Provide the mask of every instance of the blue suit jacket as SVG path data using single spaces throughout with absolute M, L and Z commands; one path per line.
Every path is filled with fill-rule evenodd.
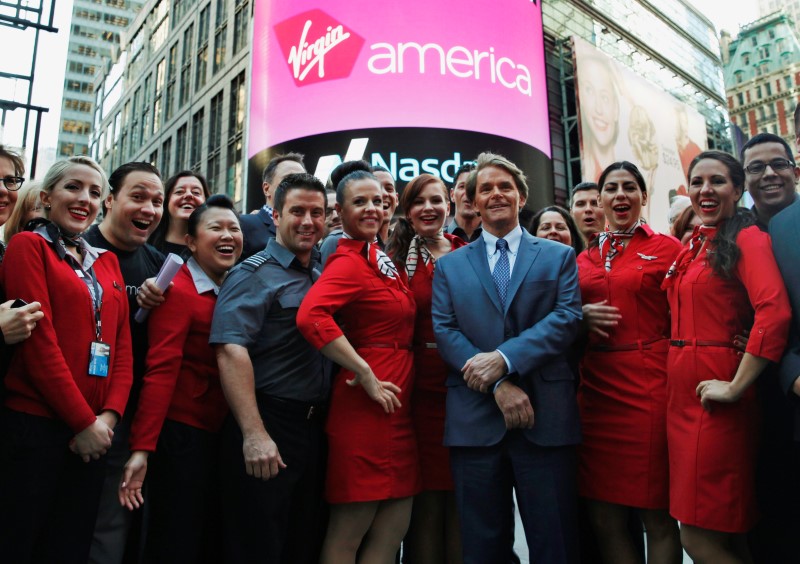
M 240 260 L 243 260 L 264 249 L 270 238 L 276 237 L 276 229 L 271 215 L 266 212 L 262 207 L 257 214 L 248 214 L 240 216 L 240 223 L 244 239 L 243 251 Z
M 799 406 L 795 413 L 795 439 L 800 440 L 800 399 L 794 394 L 792 387 L 794 382 L 800 374 L 800 199 L 796 199 L 794 203 L 773 217 L 769 224 L 769 231 L 772 238 L 773 251 L 784 281 L 789 297 L 793 312 L 793 316 L 788 345 L 781 362 L 779 370 L 779 378 L 781 387 Z
M 523 431 L 527 439 L 541 446 L 561 446 L 579 442 L 580 436 L 575 390 L 575 377 L 567 362 L 566 355 L 576 335 L 581 317 L 581 307 L 575 254 L 571 247 L 532 236 L 524 231 L 508 288 L 506 308 L 502 308 L 490 271 L 483 237 L 437 261 L 433 287 L 433 322 L 440 354 L 448 365 L 446 422 L 444 442 L 448 446 L 490 446 L 500 441 L 506 433 L 504 419 L 492 393 L 481 393 L 467 388 L 460 370 L 467 360 L 479 352 L 502 351 L 517 371 L 511 379 L 528 394 L 534 409 L 534 428 Z

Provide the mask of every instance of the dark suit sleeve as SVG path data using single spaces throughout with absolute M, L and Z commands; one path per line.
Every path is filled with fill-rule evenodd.
M 796 402 L 800 403 L 800 399 L 793 391 L 793 384 L 800 375 L 800 334 L 797 317 L 800 313 L 797 306 L 800 302 L 800 288 L 794 274 L 796 270 L 794 261 L 800 260 L 800 256 L 797 252 L 796 241 L 791 227 L 792 219 L 797 219 L 796 203 L 791 207 L 783 211 L 773 218 L 769 226 L 774 255 L 782 276 L 793 310 L 793 321 L 791 325 L 786 349 L 780 363 L 778 374 L 779 384 L 788 397 Z
M 460 330 L 452 301 L 450 275 L 447 266 L 451 263 L 439 260 L 433 279 L 432 310 L 433 325 L 439 352 L 446 363 L 453 370 L 459 373 L 468 359 L 481 352 Z M 453 274 L 458 275 L 457 268 Z
M 534 370 L 539 370 L 557 357 L 565 354 L 569 349 L 577 334 L 579 323 L 582 317 L 577 267 L 574 252 L 570 247 L 563 254 L 557 284 L 555 303 L 551 312 L 529 328 L 522 331 L 516 336 L 505 341 L 498 348 L 510 361 L 517 373 L 524 375 Z

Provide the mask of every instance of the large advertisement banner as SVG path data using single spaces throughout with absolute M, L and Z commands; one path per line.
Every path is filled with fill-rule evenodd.
M 639 167 L 647 183 L 649 202 L 643 211 L 645 218 L 656 231 L 668 232 L 668 210 L 672 197 L 677 194 L 686 194 L 688 165 L 695 156 L 707 148 L 706 124 L 701 114 L 609 57 L 582 39 L 574 37 L 574 59 L 576 76 L 582 171 L 582 180 L 596 182 L 604 168 L 615 161 L 626 160 L 633 162 Z
M 363 158 L 391 169 L 401 186 L 418 173 L 431 171 L 449 182 L 456 167 L 483 150 L 493 150 L 517 158 L 517 162 L 532 178 L 536 191 L 552 192 L 549 128 L 545 82 L 541 6 L 530 0 L 480 0 L 466 5 L 453 0 L 409 0 L 391 3 L 368 0 L 257 0 L 255 6 L 248 152 L 250 167 L 248 209 L 264 203 L 260 195 L 260 171 L 274 154 L 291 150 L 305 152 L 307 168 L 322 178 L 344 158 Z

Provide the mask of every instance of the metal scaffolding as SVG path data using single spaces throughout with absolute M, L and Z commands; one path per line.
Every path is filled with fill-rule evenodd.
M 19 110 L 24 110 L 23 131 L 20 145 L 24 152 L 27 148 L 28 135 L 31 119 L 31 114 L 35 114 L 34 136 L 31 154 L 31 165 L 29 173 L 32 178 L 35 174 L 38 155 L 38 146 L 42 115 L 50 109 L 32 104 L 33 85 L 35 74 L 40 32 L 58 33 L 58 29 L 53 26 L 54 22 L 56 0 L 20 0 L 12 1 L 0 0 L 0 25 L 10 29 L 33 34 L 33 44 L 27 73 L 8 72 L 0 67 L 0 81 L 12 81 L 23 84 L 26 90 L 24 102 L 4 98 L 0 98 L 0 125 L 5 126 L 7 113 Z M 14 58 L 11 47 L 7 44 L 5 48 L 4 66 Z

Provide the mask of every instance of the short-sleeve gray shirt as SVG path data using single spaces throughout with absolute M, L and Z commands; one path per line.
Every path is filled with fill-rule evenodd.
M 309 267 L 303 267 L 292 253 L 272 238 L 266 247 L 233 269 L 223 284 L 216 303 L 209 340 L 210 344 L 235 344 L 247 348 L 253 365 L 256 390 L 273 397 L 308 402 L 320 402 L 327 398 L 329 385 L 326 376 L 327 361 L 300 333 L 296 326 L 296 315 L 302 300 L 321 272 L 316 254 Z

